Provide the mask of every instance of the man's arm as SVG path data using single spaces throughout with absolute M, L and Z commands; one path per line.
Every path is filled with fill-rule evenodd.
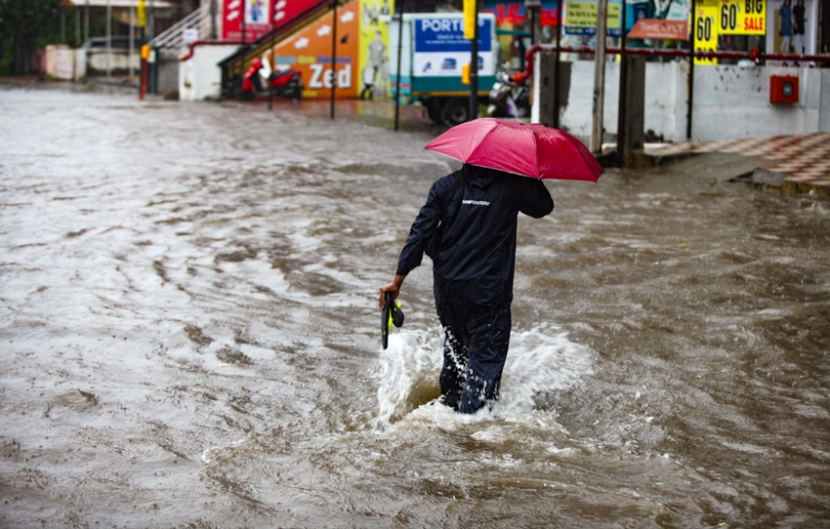
M 521 177 L 523 180 L 519 197 L 518 210 L 523 213 L 534 218 L 541 218 L 551 213 L 555 207 L 550 193 L 542 181 L 536 179 Z
M 421 264 L 427 243 L 435 234 L 441 218 L 442 200 L 446 185 L 446 178 L 441 178 L 431 186 L 426 202 L 420 210 L 411 227 L 410 232 L 399 257 L 396 275 L 406 276 L 412 270 Z
M 398 297 L 403 281 L 410 271 L 421 264 L 426 243 L 434 235 L 439 223 L 442 206 L 441 199 L 444 178 L 433 183 L 428 194 L 427 200 L 420 210 L 410 229 L 410 233 L 399 257 L 396 273 L 392 282 L 380 288 L 380 298 L 379 305 L 381 310 L 385 309 L 385 293 L 391 293 L 394 300 Z

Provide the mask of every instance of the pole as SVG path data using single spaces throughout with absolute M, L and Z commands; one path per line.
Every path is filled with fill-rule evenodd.
M 525 7 L 528 12 L 529 10 L 530 22 L 531 45 L 536 44 L 537 40 L 536 25 L 536 15 L 537 11 L 535 7 L 530 7 L 526 1 Z
M 593 98 L 593 115 L 592 132 L 590 146 L 592 152 L 596 154 L 600 154 L 602 149 L 603 131 L 605 74 L 605 58 L 606 32 L 607 0 L 598 0 L 597 5 L 596 41 L 595 66 Z
M 85 19 L 85 41 L 89 41 L 89 30 L 90 26 L 89 13 L 89 0 L 86 0 Z
M 331 83 L 330 100 L 330 117 L 333 121 L 335 117 L 335 94 L 337 82 L 336 61 L 337 31 L 337 0 L 332 0 L 333 12 L 332 43 L 331 72 L 330 79 Z
M 688 89 L 689 93 L 688 97 L 687 122 L 686 136 L 687 140 L 691 140 L 692 134 L 693 94 L 694 96 L 694 66 L 695 68 L 694 54 L 696 43 L 696 25 L 697 21 L 696 4 L 696 0 L 692 0 L 691 5 L 692 14 L 691 19 L 691 33 L 689 61 L 690 61 Z
M 210 22 L 210 36 L 211 40 L 216 40 L 218 35 L 216 19 L 217 17 L 217 7 L 216 0 L 210 0 L 209 8 Z
M 107 76 L 108 81 L 111 76 L 111 4 L 110 0 L 107 0 L 106 9 L 106 54 L 107 58 L 106 62 Z
M 556 48 L 554 60 L 555 73 L 554 78 L 555 85 L 554 88 L 554 105 L 553 128 L 560 128 L 560 88 L 562 85 L 560 81 L 560 52 L 563 15 L 562 4 L 564 0 L 558 0 L 557 5 Z
M 275 49 L 276 33 L 276 25 L 272 22 L 272 36 L 270 46 L 271 50 L 271 73 L 266 81 L 268 88 L 268 111 L 272 110 L 273 90 L 273 86 L 271 86 L 272 78 L 276 73 Z
M 398 37 L 397 64 L 395 100 L 395 117 L 394 130 L 399 131 L 399 110 L 400 106 L 401 78 L 402 45 L 403 35 L 403 19 L 405 8 L 405 0 L 399 0 L 400 7 L 398 11 L 399 20 L 398 21 Z
M 129 28 L 130 34 L 129 38 L 128 63 L 128 73 L 130 80 L 132 80 L 134 71 L 132 65 L 132 61 L 134 54 L 134 10 L 134 6 L 130 5 L 129 8 Z
M 620 73 L 619 88 L 618 111 L 617 138 L 617 153 L 624 161 L 627 154 L 625 144 L 625 134 L 627 123 L 627 78 L 628 68 L 626 48 L 627 28 L 627 12 L 626 0 L 622 0 L 621 31 L 621 52 Z
M 148 37 L 147 35 L 148 42 L 154 38 L 154 17 L 153 0 L 149 0 L 149 16 L 147 22 L 147 26 Z
M 242 0 L 242 8 L 241 31 L 241 39 L 240 37 L 241 44 L 240 49 L 244 51 L 246 44 L 246 24 L 247 4 L 247 0 Z M 239 94 L 239 99 L 243 101 L 243 93 L 240 89 Z M 243 68 L 245 63 L 243 62 Z M 243 77 L 245 75 L 243 72 Z
M 469 113 L 468 120 L 473 120 L 477 118 L 478 110 L 478 50 L 479 28 L 478 20 L 479 0 L 475 0 L 474 27 L 474 37 L 471 43 L 470 83 L 470 92 Z
M 139 92 L 140 100 L 143 101 L 145 97 L 147 82 L 147 62 L 142 53 L 141 64 L 140 87 Z

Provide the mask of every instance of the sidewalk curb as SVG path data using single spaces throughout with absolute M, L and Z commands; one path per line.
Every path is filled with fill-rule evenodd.
M 788 194 L 805 194 L 830 197 L 830 133 L 814 133 L 805 135 L 778 136 L 771 138 L 756 138 L 710 142 L 674 144 L 647 144 L 644 149 L 644 156 L 657 166 L 675 162 L 702 154 L 719 154 L 746 157 L 748 162 L 754 158 L 756 167 L 746 173 L 732 179 L 732 181 L 744 181 L 760 189 Z

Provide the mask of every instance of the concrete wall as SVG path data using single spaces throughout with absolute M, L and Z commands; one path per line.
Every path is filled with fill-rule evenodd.
M 219 97 L 221 93 L 221 70 L 216 64 L 237 50 L 238 46 L 234 45 L 203 45 L 193 47 L 193 54 L 188 60 L 179 62 L 179 99 L 183 101 L 196 101 L 211 97 Z
M 64 45 L 47 45 L 42 56 L 42 69 L 46 74 L 59 79 L 73 80 L 75 73 L 75 51 Z
M 131 65 L 133 70 L 137 72 L 140 67 L 141 63 L 140 51 L 136 50 L 131 56 L 127 50 L 111 50 L 109 54 L 104 50 L 95 49 L 85 50 L 86 68 L 88 74 L 92 69 L 101 72 L 105 72 L 109 66 L 111 71 L 118 70 L 123 72 L 128 71 Z
M 819 131 L 819 118 L 822 71 L 817 69 L 777 67 L 772 66 L 743 69 L 733 66 L 709 66 L 695 68 L 695 85 L 693 127 L 693 139 L 697 141 L 812 133 Z M 799 77 L 799 103 L 783 105 L 769 102 L 770 80 L 773 75 L 783 76 L 787 75 Z
M 646 67 L 645 127 L 665 136 L 675 138 L 685 134 L 686 120 L 686 70 L 681 63 L 648 63 Z M 569 106 L 565 108 L 561 117 L 561 124 L 573 134 L 583 137 L 590 137 L 592 118 L 594 63 L 590 61 L 577 61 L 572 64 L 571 87 L 568 98 Z M 606 79 L 603 122 L 606 133 L 616 134 L 618 114 L 619 82 L 619 63 L 610 63 L 606 64 Z
M 55 53 L 55 67 L 54 76 L 60 79 L 69 80 L 74 80 L 75 70 L 75 50 L 67 48 L 58 48 Z
M 824 69 L 779 67 L 773 66 L 742 68 L 735 66 L 696 66 L 695 71 L 695 85 L 692 130 L 692 141 L 702 141 L 830 131 L 830 70 Z M 651 62 L 646 64 L 645 112 L 645 129 L 651 129 L 667 141 L 681 142 L 686 140 L 689 65 L 686 61 L 664 63 Z M 561 115 L 562 126 L 577 136 L 587 137 L 591 136 L 594 61 L 577 61 L 572 64 L 571 86 L 568 98 L 569 104 Z M 616 134 L 618 109 L 619 64 L 610 62 L 606 64 L 606 77 L 604 125 L 607 135 Z M 777 105 L 769 102 L 770 79 L 771 75 L 795 75 L 799 77 L 799 103 L 790 105 Z M 534 107 L 538 107 L 538 94 L 534 85 Z M 534 109 L 534 116 L 538 116 L 538 110 Z

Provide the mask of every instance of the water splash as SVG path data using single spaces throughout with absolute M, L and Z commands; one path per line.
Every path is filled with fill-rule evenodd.
M 438 328 L 433 330 L 411 329 L 390 335 L 388 349 L 381 351 L 377 375 L 379 379 L 378 394 L 379 407 L 378 414 L 378 426 L 396 422 L 418 407 L 435 399 L 441 394 L 438 380 L 441 364 L 442 337 Z
M 478 412 L 477 417 L 492 419 L 510 419 L 532 412 L 536 407 L 535 397 L 540 394 L 561 391 L 580 383 L 583 378 L 593 373 L 594 354 L 589 347 L 570 341 L 567 332 L 552 324 L 544 324 L 525 331 L 512 333 L 510 348 L 502 379 L 500 400 L 491 410 Z M 406 330 L 390 336 L 388 349 L 381 352 L 377 371 L 379 407 L 377 421 L 379 428 L 399 421 L 416 411 L 417 419 L 422 420 L 428 416 L 438 422 L 447 419 L 446 409 L 435 401 L 440 395 L 439 379 L 443 335 L 438 327 L 431 330 Z

